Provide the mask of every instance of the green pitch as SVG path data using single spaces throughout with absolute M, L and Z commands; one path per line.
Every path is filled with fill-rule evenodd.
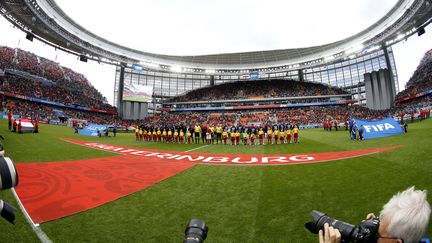
M 429 202 L 432 202 L 432 119 L 410 124 L 408 134 L 380 139 L 364 141 L 350 141 L 346 131 L 326 132 L 321 129 L 300 131 L 301 143 L 296 145 L 236 146 L 212 145 L 195 150 L 201 153 L 242 153 L 259 154 L 304 153 L 363 149 L 401 145 L 399 149 L 367 156 L 324 163 L 280 166 L 237 166 L 197 165 L 164 181 L 132 195 L 84 212 L 57 220 L 41 224 L 42 229 L 53 242 L 182 242 L 185 225 L 192 217 L 204 220 L 209 225 L 209 233 L 206 242 L 317 242 L 317 236 L 310 233 L 304 228 L 304 223 L 310 219 L 309 212 L 314 209 L 324 212 L 331 216 L 357 225 L 370 212 L 379 213 L 383 204 L 396 192 L 413 185 L 429 191 Z M 17 163 L 49 161 L 60 161 L 111 156 L 115 155 L 58 140 L 62 137 L 126 146 L 184 151 L 203 146 L 135 142 L 134 134 L 120 134 L 115 138 L 93 138 L 73 134 L 73 128 L 47 125 L 41 125 L 39 134 L 18 135 L 7 131 L 6 120 L 0 120 L 0 134 L 5 137 L 4 145 L 7 156 Z M 22 214 L 18 211 L 16 224 L 12 225 L 0 218 L 0 242 L 34 242 L 38 240 Z M 10 191 L 1 191 L 0 197 L 18 207 Z

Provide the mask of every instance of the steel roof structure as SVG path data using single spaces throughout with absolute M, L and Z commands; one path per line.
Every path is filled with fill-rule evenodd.
M 385 46 L 389 46 L 414 34 L 421 31 L 431 21 L 432 13 L 432 0 L 399 0 L 387 14 L 366 29 L 352 36 L 332 43 L 311 47 L 236 53 L 230 53 L 207 55 L 185 56 L 164 55 L 127 48 L 95 35 L 76 23 L 58 6 L 54 0 L 0 0 L 0 13 L 10 22 L 28 34 L 57 48 L 86 58 L 117 65 L 121 64 L 131 65 L 137 63 L 151 69 L 164 69 L 179 72 L 215 72 L 219 73 L 230 72 L 241 72 L 271 68 L 287 70 L 299 69 L 329 62 L 333 62 L 346 58 L 356 52 L 365 52 L 377 50 Z

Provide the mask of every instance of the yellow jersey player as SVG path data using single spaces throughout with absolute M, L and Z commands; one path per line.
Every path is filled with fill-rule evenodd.
M 167 133 L 165 129 L 163 129 L 162 136 L 162 140 L 164 143 L 167 142 Z
M 185 135 L 183 131 L 184 130 L 180 130 L 179 137 L 180 135 L 180 139 L 179 143 L 182 144 L 183 144 L 184 139 L 184 135 Z
M 239 145 L 240 141 L 240 133 L 238 130 L 235 134 L 235 141 L 236 145 Z
M 253 133 L 251 133 L 250 138 L 250 143 L 251 145 L 255 145 L 255 134 Z
M 153 130 L 151 134 L 152 134 L 152 141 L 156 141 L 157 139 L 157 134 L 156 130 Z
M 139 140 L 142 141 L 143 141 L 143 132 L 141 128 L 139 130 Z
M 291 128 L 288 128 L 287 133 L 287 143 L 290 144 L 291 142 L 292 135 L 292 131 Z
M 222 130 L 223 130 L 221 126 L 219 124 L 216 128 L 216 142 L 218 145 L 219 141 L 222 143 Z
M 188 129 L 186 133 L 187 139 L 187 143 L 190 144 L 191 144 L 191 137 L 192 135 L 189 129 Z
M 174 142 L 177 143 L 179 142 L 179 134 L 177 130 L 175 130 L 174 135 Z
M 161 133 L 162 133 L 160 129 L 160 127 L 157 131 L 157 141 L 160 142 L 161 140 Z
M 228 133 L 227 131 L 223 131 L 222 135 L 222 139 L 224 143 L 224 145 L 227 145 Z
M 294 143 L 298 143 L 299 131 L 299 129 L 297 125 L 296 124 L 293 130 Z
M 146 140 L 147 138 L 147 133 L 146 129 L 143 129 L 143 140 Z
M 168 138 L 167 142 L 170 143 L 172 142 L 172 131 L 170 130 L 168 130 Z
M 245 132 L 244 131 L 242 135 L 243 137 L 243 141 L 244 145 L 247 145 L 248 143 L 248 134 Z
M 281 145 L 282 144 L 284 144 L 285 140 L 285 133 L 283 130 L 279 132 L 279 137 Z
M 201 131 L 201 127 L 197 124 L 196 126 L 195 124 L 194 131 L 195 135 L 194 137 L 195 143 L 198 143 L 199 145 L 199 140 Z
M 277 144 L 278 144 L 279 135 L 279 131 L 277 128 L 274 132 L 274 143 Z
M 272 138 L 273 134 L 272 136 L 273 133 L 272 128 L 269 128 L 267 132 L 267 136 L 268 144 L 271 144 L 272 142 Z
M 262 128 L 261 127 L 258 133 L 259 140 L 259 144 L 262 145 L 264 144 L 264 132 Z

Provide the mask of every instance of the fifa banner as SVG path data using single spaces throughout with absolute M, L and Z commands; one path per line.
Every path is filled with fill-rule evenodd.
M 359 120 L 355 119 L 356 125 L 359 130 L 362 124 L 364 128 L 364 138 L 367 139 L 379 138 L 383 137 L 396 135 L 404 133 L 400 125 L 395 119 L 391 118 L 386 118 L 384 119 L 371 121 L 363 120 Z
M 107 125 L 90 124 L 84 128 L 80 131 L 79 130 L 79 134 L 89 136 L 96 136 L 98 135 L 97 131 L 99 130 L 101 133 L 102 134 L 104 133 L 107 127 Z
M 125 101 L 146 102 L 152 102 L 153 88 L 152 86 L 147 86 L 130 84 L 124 83 L 123 96 L 123 100 Z

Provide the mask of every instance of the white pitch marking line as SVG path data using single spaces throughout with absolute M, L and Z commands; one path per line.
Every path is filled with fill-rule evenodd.
M 21 202 L 19 197 L 13 187 L 11 190 L 17 202 L 27 221 L 30 225 L 41 241 L 41 242 L 46 243 L 52 243 L 52 242 L 46 234 L 44 233 L 39 224 L 35 224 L 34 222 L 29 215 L 25 208 Z
M 185 151 L 185 152 L 189 152 L 203 148 L 208 146 L 210 145 L 202 145 L 204 146 L 200 146 L 200 147 Z

